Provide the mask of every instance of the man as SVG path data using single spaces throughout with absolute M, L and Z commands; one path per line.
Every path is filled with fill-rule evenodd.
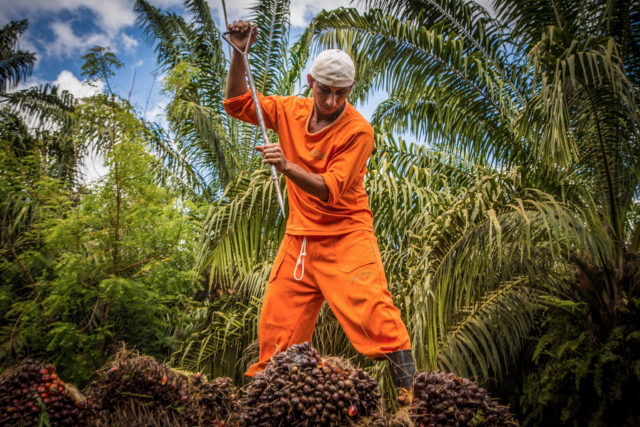
M 272 356 L 294 344 L 310 341 L 319 311 L 325 299 L 354 347 L 365 356 L 378 360 L 389 359 L 394 383 L 401 391 L 410 389 L 414 373 L 408 333 L 388 290 L 378 245 L 373 233 L 373 220 L 363 182 L 367 162 L 374 145 L 372 126 L 346 101 L 354 82 L 355 69 L 350 57 L 341 50 L 327 50 L 318 55 L 307 78 L 314 98 L 259 96 L 266 126 L 278 132 L 280 144 L 268 144 L 254 148 L 263 154 L 263 162 L 272 165 L 286 177 L 289 206 L 289 216 L 284 236 L 270 274 L 259 321 L 259 361 L 248 369 L 245 375 L 252 376 L 264 369 Z M 241 55 L 234 51 L 227 80 L 225 110 L 232 116 L 254 124 L 258 123 L 254 105 L 246 84 L 244 66 Z M 258 30 L 245 21 L 237 21 L 229 26 L 231 42 L 241 50 L 255 41 Z

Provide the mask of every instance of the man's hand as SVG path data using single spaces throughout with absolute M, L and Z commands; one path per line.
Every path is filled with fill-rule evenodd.
M 245 68 L 242 57 L 243 55 L 234 49 L 231 57 L 231 61 L 228 74 L 225 95 L 225 99 L 228 99 L 245 94 L 248 90 L 245 79 Z M 249 21 L 234 21 L 233 24 L 229 24 L 228 28 L 230 32 L 229 38 L 231 43 L 237 48 L 244 52 L 248 42 L 249 44 L 249 49 L 256 39 L 258 32 L 257 26 L 252 28 Z
M 228 29 L 231 33 L 229 36 L 230 41 L 239 49 L 244 52 L 248 42 L 249 44 L 249 50 L 255 41 L 258 33 L 258 27 L 251 27 L 250 21 L 234 21 L 233 24 L 229 24 Z
M 279 144 L 264 144 L 266 145 L 256 146 L 254 148 L 263 154 L 263 163 L 274 165 L 278 171 L 282 173 L 296 185 L 304 191 L 316 197 L 322 201 L 327 202 L 329 198 L 329 190 L 322 175 L 312 173 L 305 170 L 299 166 L 289 161 L 284 155 Z
M 263 154 L 263 163 L 268 164 L 273 164 L 278 172 L 283 172 L 287 169 L 289 162 L 283 153 L 279 144 L 266 144 L 253 147 Z

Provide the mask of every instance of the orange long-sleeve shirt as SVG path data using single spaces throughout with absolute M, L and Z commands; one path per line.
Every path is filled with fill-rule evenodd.
M 325 202 L 299 188 L 286 178 L 289 206 L 289 215 L 285 233 L 296 235 L 336 235 L 358 230 L 373 230 L 373 218 L 363 183 L 367 162 L 372 152 L 374 143 L 372 127 L 349 102 L 339 117 L 330 125 L 315 133 L 309 133 L 308 125 L 313 107 L 313 98 L 271 96 L 265 97 L 258 93 L 266 126 L 277 133 L 283 153 L 288 160 L 308 171 L 322 176 L 329 190 L 329 199 Z M 250 92 L 224 101 L 224 108 L 231 116 L 257 125 L 258 121 Z

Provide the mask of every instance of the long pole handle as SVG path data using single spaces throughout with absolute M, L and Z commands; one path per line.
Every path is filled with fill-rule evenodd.
M 234 45 L 228 37 L 231 32 L 226 32 L 221 35 L 235 50 L 241 54 L 250 90 L 263 140 L 263 144 L 269 144 L 269 140 L 264 119 L 255 84 L 251 71 L 250 64 L 248 57 L 249 41 L 248 41 L 244 52 Z M 275 165 L 270 164 L 271 178 L 275 187 L 277 198 L 283 217 L 285 217 L 285 212 L 283 200 L 279 185 L 279 181 Z

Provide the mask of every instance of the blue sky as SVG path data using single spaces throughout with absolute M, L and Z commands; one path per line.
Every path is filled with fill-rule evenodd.
M 157 74 L 155 56 L 140 28 L 136 24 L 132 0 L 0 0 L 0 25 L 4 25 L 11 20 L 28 19 L 30 27 L 21 40 L 20 47 L 36 53 L 37 59 L 33 74 L 20 88 L 43 83 L 55 83 L 79 97 L 90 95 L 103 88 L 103 83 L 98 81 L 97 88 L 82 84 L 81 67 L 83 63 L 82 56 L 92 47 L 97 45 L 110 48 L 125 64 L 110 81 L 113 91 L 126 98 L 131 90 L 131 100 L 139 114 L 150 120 L 159 120 L 167 101 L 161 92 L 161 76 Z M 292 39 L 322 7 L 327 9 L 352 5 L 349 0 L 291 0 Z M 226 0 L 229 21 L 246 17 L 252 0 Z M 151 4 L 162 9 L 183 14 L 182 0 L 150 0 Z M 208 0 L 215 21 L 219 24 L 224 21 L 221 0 Z M 373 107 L 366 106 L 363 112 L 368 118 L 372 112 Z
M 154 52 L 141 30 L 136 24 L 136 16 L 133 10 L 134 0 L 0 0 L 0 26 L 12 20 L 28 19 L 29 28 L 19 42 L 20 49 L 35 52 L 37 60 L 31 77 L 15 90 L 39 84 L 51 83 L 69 91 L 77 98 L 94 94 L 104 89 L 104 82 L 98 82 L 93 86 L 84 83 L 81 68 L 84 62 L 82 57 L 91 48 L 97 45 L 110 48 L 125 65 L 110 80 L 111 89 L 126 99 L 131 91 L 130 100 L 139 115 L 149 120 L 162 123 L 168 98 L 161 93 L 162 77 L 158 72 Z M 332 9 L 342 6 L 352 6 L 351 0 L 291 0 L 290 17 L 292 28 L 291 40 L 301 32 L 311 18 L 323 8 Z M 228 20 L 246 19 L 254 0 L 226 0 Z M 100 158 L 90 158 L 85 161 L 84 176 L 90 181 L 103 175 L 106 171 Z M 148 0 L 151 4 L 165 11 L 184 14 L 183 0 Z M 213 17 L 220 28 L 224 20 L 222 0 L 207 0 Z M 374 103 L 359 108 L 365 117 L 369 118 L 375 107 Z
M 90 95 L 104 89 L 104 83 L 99 82 L 93 87 L 83 83 L 81 74 L 82 56 L 91 48 L 97 45 L 110 48 L 125 65 L 117 73 L 110 81 L 113 91 L 126 99 L 131 91 L 130 100 L 139 115 L 151 121 L 162 122 L 164 109 L 169 100 L 162 94 L 162 76 L 157 73 L 155 55 L 142 32 L 136 24 L 136 16 L 133 10 L 134 0 L 0 0 L 0 25 L 4 25 L 11 20 L 28 19 L 29 28 L 20 41 L 20 48 L 36 53 L 37 60 L 32 76 L 17 89 L 39 84 L 53 83 L 79 97 Z M 291 40 L 304 28 L 311 18 L 323 9 L 330 10 L 341 6 L 354 7 L 352 0 L 290 0 Z M 226 0 L 228 21 L 246 18 L 255 0 Z M 149 0 L 151 4 L 163 10 L 183 14 L 183 0 Z M 384 99 L 383 92 L 371 96 L 368 103 L 356 107 L 369 120 L 378 103 Z M 224 20 L 222 9 L 222 0 L 208 0 L 213 17 L 220 27 Z M 92 168 L 87 174 L 92 177 L 101 175 L 99 160 L 89 160 Z M 476 0 L 485 4 L 491 0 Z M 411 135 L 403 135 L 412 141 Z

